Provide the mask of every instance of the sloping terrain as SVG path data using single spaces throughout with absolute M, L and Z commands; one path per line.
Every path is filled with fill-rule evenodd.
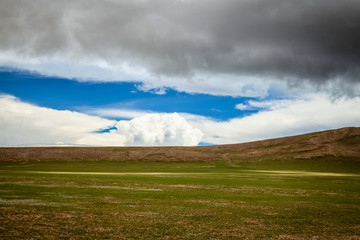
M 217 151 L 226 153 L 228 157 L 235 159 L 254 158 L 273 158 L 280 159 L 284 158 L 307 159 L 317 157 L 333 156 L 334 157 L 360 157 L 360 128 L 351 127 L 353 128 L 345 128 L 312 133 L 302 135 L 252 142 L 248 143 L 219 146 L 215 146 Z
M 63 161 L 80 161 L 84 160 L 91 161 L 105 160 L 118 161 L 136 160 L 139 161 L 197 161 L 220 160 L 231 162 L 254 161 L 259 161 L 267 159 L 308 159 L 328 156 L 337 157 L 348 157 L 360 159 L 360 128 L 352 127 L 318 132 L 295 136 L 246 143 L 225 145 L 197 147 L 37 147 L 15 148 L 0 148 L 0 161 L 27 161 L 31 160 L 42 161 L 56 160 Z

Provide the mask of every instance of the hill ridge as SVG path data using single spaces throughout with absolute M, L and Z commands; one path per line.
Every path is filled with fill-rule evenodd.
M 22 147 L 0 148 L 0 161 L 28 161 L 30 160 L 43 161 L 55 160 L 60 161 L 80 161 L 84 160 L 95 161 L 101 160 L 120 161 L 132 160 L 139 161 L 198 161 L 221 160 L 231 163 L 233 162 L 270 159 L 284 159 L 288 158 L 295 159 L 308 159 L 327 156 L 360 158 L 360 127 L 347 127 L 345 128 L 309 133 L 298 135 L 243 143 L 222 145 L 187 147 Z

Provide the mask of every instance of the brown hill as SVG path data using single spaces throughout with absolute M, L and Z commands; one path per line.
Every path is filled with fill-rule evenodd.
M 92 161 L 103 160 L 122 161 L 131 160 L 154 161 L 197 161 L 222 160 L 229 163 L 245 161 L 259 161 L 269 159 L 305 159 L 317 157 L 331 156 L 338 157 L 350 157 L 360 159 L 360 128 L 351 127 L 341 129 L 318 132 L 301 135 L 246 143 L 225 145 L 197 147 L 33 147 L 11 148 L 0 148 L 0 161 L 27 161 L 31 160 L 42 161 L 56 160 L 63 161 L 77 161 L 88 160 Z

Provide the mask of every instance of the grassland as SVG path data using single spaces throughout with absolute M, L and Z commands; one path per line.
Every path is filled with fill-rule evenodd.
M 151 161 L 56 161 L 0 162 L 0 239 L 7 239 L 360 239 L 360 175 L 358 159 L 321 158 L 304 160 L 246 162 L 233 164 L 225 161 L 161 162 Z

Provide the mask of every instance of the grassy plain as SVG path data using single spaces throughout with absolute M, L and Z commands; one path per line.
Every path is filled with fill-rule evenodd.
M 330 159 L 318 159 L 290 161 L 267 161 L 230 164 L 223 161 L 190 162 L 102 161 L 91 161 L 5 162 L 0 162 L 0 239 L 360 239 L 360 179 L 359 162 L 336 158 Z

